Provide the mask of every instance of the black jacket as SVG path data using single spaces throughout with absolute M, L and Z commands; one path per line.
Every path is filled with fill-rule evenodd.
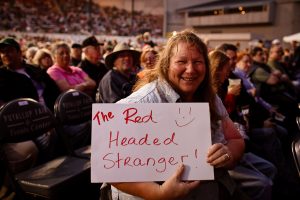
M 99 63 L 95 65 L 88 61 L 88 60 L 85 59 L 81 61 L 78 66 L 79 67 L 86 73 L 87 73 L 89 77 L 95 81 L 97 86 L 103 77 L 108 71 L 108 70 L 104 64 L 99 62 Z
M 98 90 L 99 94 L 100 94 L 101 102 L 106 103 L 114 103 L 121 99 L 122 99 L 128 96 L 132 93 L 132 88 L 136 80 L 136 76 L 134 75 L 133 75 L 128 78 L 126 77 L 116 70 L 112 69 L 106 74 L 100 82 Z
M 49 109 L 53 110 L 55 101 L 59 94 L 60 94 L 60 90 L 56 84 L 45 71 L 37 67 L 24 63 L 25 72 L 30 76 L 30 78 L 23 74 L 12 71 L 8 67 L 4 65 L 0 67 L 0 100 L 3 104 L 17 98 L 30 98 L 34 99 L 38 101 L 39 99 L 38 95 L 37 90 L 34 85 L 33 81 L 35 81 L 42 85 L 44 89 L 43 93 L 43 97 L 46 105 Z

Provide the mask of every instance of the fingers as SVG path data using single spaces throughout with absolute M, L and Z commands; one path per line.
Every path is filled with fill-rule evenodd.
M 173 174 L 175 179 L 178 181 L 182 180 L 181 179 L 181 177 L 184 171 L 184 165 L 182 162 L 177 168 L 175 174 Z
M 210 146 L 208 152 L 207 157 L 209 157 L 214 154 L 218 151 L 222 150 L 222 149 L 224 145 L 220 143 L 215 143 L 217 144 L 212 144 L 214 145 Z M 222 153 L 227 153 L 225 151 Z
M 188 185 L 189 190 L 191 190 L 197 187 L 200 183 L 200 181 L 192 181 L 187 183 Z
M 190 193 L 188 192 L 195 188 L 200 184 L 200 181 L 183 181 L 182 182 L 181 177 L 183 173 L 185 168 L 184 164 L 180 164 L 175 173 L 176 178 L 182 190 L 183 190 L 185 194 Z
M 190 188 L 193 189 L 191 188 L 197 187 L 200 182 L 201 181 L 182 181 L 181 178 L 184 171 L 185 167 L 183 163 L 181 163 L 177 168 L 175 174 L 174 172 L 174 177 L 178 183 L 179 182 L 186 184 L 189 188 Z
M 207 156 L 207 161 L 211 166 L 218 167 L 222 167 L 226 165 L 231 159 L 231 154 L 227 146 L 224 145 L 220 143 L 219 143 L 212 145 L 209 149 Z
M 177 168 L 176 170 L 171 177 L 162 184 L 160 188 L 163 198 L 160 199 L 180 199 L 190 193 L 190 191 L 199 185 L 200 181 L 182 181 L 181 178 L 185 168 L 183 164 L 180 164 Z

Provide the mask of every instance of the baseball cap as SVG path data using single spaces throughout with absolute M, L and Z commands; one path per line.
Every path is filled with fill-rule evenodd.
M 17 49 L 18 50 L 20 50 L 20 46 L 18 42 L 14 39 L 9 37 L 5 38 L 0 41 L 0 48 L 2 48 L 6 46 L 11 46 Z

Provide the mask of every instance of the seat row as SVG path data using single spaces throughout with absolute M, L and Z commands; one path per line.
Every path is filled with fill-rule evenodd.
M 56 101 L 54 110 L 54 114 L 44 105 L 32 99 L 26 98 L 16 99 L 5 104 L 0 109 L 0 148 L 3 153 L 3 159 L 8 176 L 18 199 L 78 199 L 99 199 L 100 188 L 100 184 L 92 184 L 90 180 L 90 150 L 91 126 L 92 105 L 93 101 L 89 96 L 79 91 L 74 90 L 70 90 L 61 94 Z M 14 173 L 9 163 L 3 147 L 8 143 L 16 143 L 31 140 L 44 134 L 51 131 L 55 131 L 62 142 L 66 150 L 66 154 L 57 157 L 51 160 L 19 173 Z

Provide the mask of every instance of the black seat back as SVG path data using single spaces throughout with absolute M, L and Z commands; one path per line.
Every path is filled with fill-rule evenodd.
M 91 129 L 92 107 L 93 99 L 89 96 L 83 92 L 72 89 L 61 94 L 57 99 L 55 103 L 54 110 L 55 119 L 56 118 L 60 125 L 60 129 L 59 133 L 62 134 L 62 137 L 68 147 L 68 151 L 73 155 L 76 155 L 75 150 L 76 149 L 86 146 L 91 144 Z
M 0 112 L 0 130 L 1 128 L 0 141 L 2 143 L 9 143 L 20 142 L 33 139 L 55 128 L 55 121 L 53 116 L 50 110 L 45 106 L 39 103 L 32 99 L 25 98 L 14 100 L 2 106 Z
M 61 94 L 57 99 L 54 108 L 55 117 L 61 122 L 66 125 L 76 125 L 76 124 L 85 122 L 91 120 L 92 110 L 92 105 L 93 101 L 91 97 L 84 93 L 83 92 L 72 89 Z

